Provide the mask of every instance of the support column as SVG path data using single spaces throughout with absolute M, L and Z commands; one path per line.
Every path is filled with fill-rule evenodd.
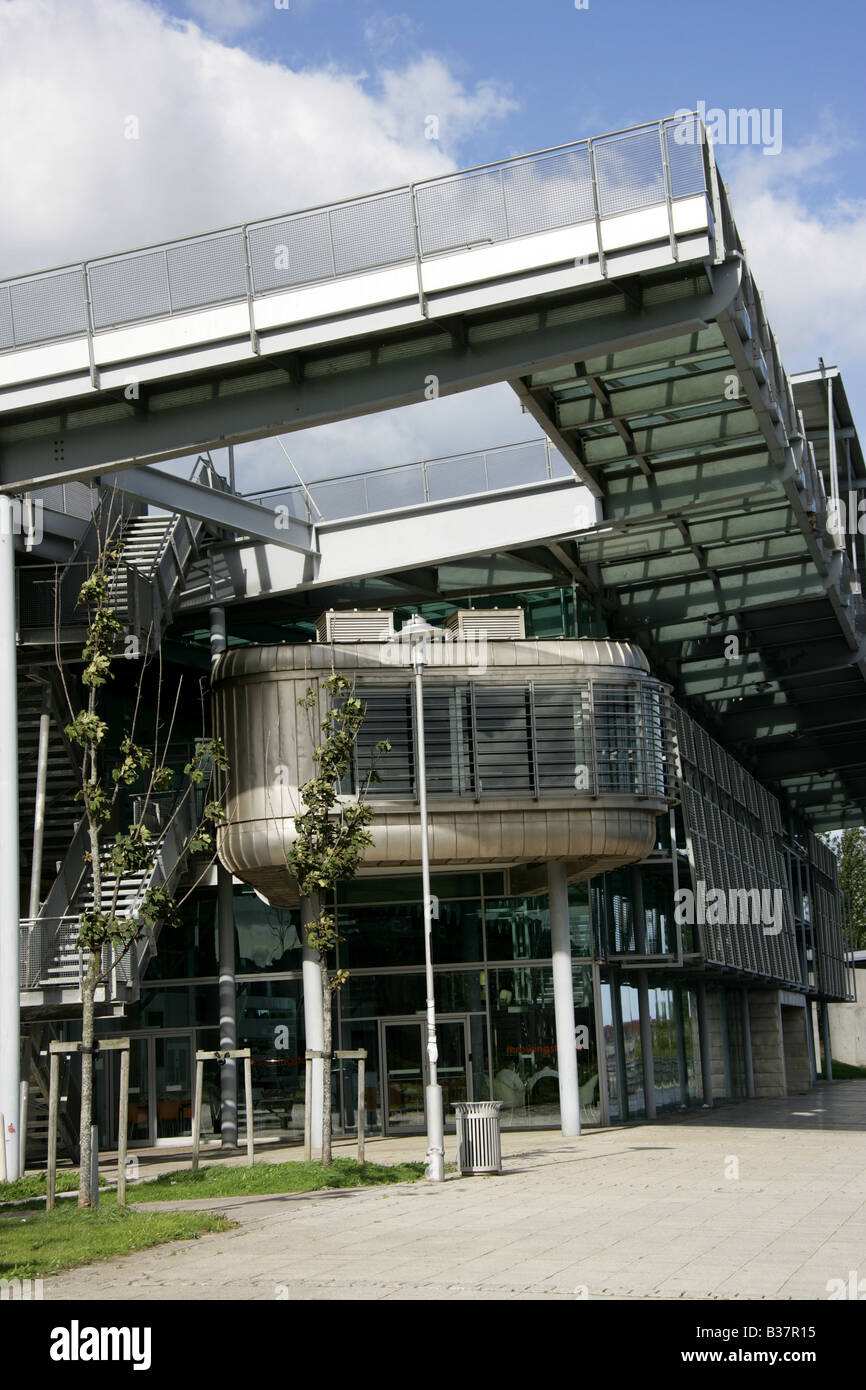
M 564 863 L 552 861 L 548 863 L 548 882 L 552 952 L 555 1019 L 561 1119 L 561 1130 L 564 1137 L 580 1135 L 579 1083 L 578 1078 L 567 876 Z
M 306 928 L 319 914 L 320 906 L 318 897 L 301 899 L 302 948 L 302 973 L 304 1004 L 304 1029 L 306 1050 L 322 1051 L 324 1044 L 324 1018 L 321 975 L 317 952 L 307 945 Z M 323 1123 L 323 1062 L 321 1058 L 314 1058 L 311 1064 L 311 1150 L 321 1156 Z
M 647 971 L 643 970 L 638 973 L 639 1014 L 646 1120 L 656 1119 L 656 1108 L 651 1023 L 649 1001 L 649 992 Z
M 238 1046 L 236 972 L 232 873 L 217 860 L 217 899 L 218 917 L 220 1050 L 235 1050 Z M 223 1147 L 236 1148 L 238 1144 L 238 1072 L 236 1059 L 230 1059 L 220 1066 L 221 1140 Z M 215 606 L 209 609 L 211 662 L 212 667 L 227 648 L 225 612 L 223 607 Z M 253 1125 L 253 1116 L 247 1115 L 247 1126 Z
M 706 987 L 705 983 L 699 980 L 697 984 L 697 994 L 703 1100 L 705 1106 L 712 1107 L 714 1102 L 713 1097 L 713 1080 L 710 1035 L 710 1026 Z
M 51 718 L 51 695 L 50 686 L 46 685 L 43 691 L 39 728 L 35 801 L 32 847 L 30 892 L 28 916 L 32 919 L 38 915 L 40 905 L 48 760 Z
M 832 1045 L 828 1003 L 822 1002 L 820 1006 L 821 1028 L 824 1056 L 824 1080 L 833 1081 L 832 1054 Z
M 0 1111 L 3 1115 L 5 1132 L 0 1138 L 5 1143 L 6 1169 L 9 1181 L 20 1176 L 19 1113 L 20 1102 L 19 883 L 17 662 L 13 509 L 10 497 L 0 495 L 0 712 L 0 825 L 2 829 L 0 836 Z
M 238 1048 L 236 972 L 232 873 L 219 862 L 217 867 L 218 905 L 220 1050 L 233 1050 Z M 228 1059 L 220 1068 L 221 1118 L 221 1139 L 223 1147 L 235 1149 L 238 1145 L 238 1068 L 236 1059 Z M 247 1114 L 247 1127 L 253 1123 L 253 1117 Z
M 754 1064 L 752 1050 L 751 1027 L 749 992 L 747 988 L 743 988 L 741 992 L 743 1020 L 743 1028 L 745 1071 L 746 1094 L 748 1098 L 755 1098 L 755 1087 Z

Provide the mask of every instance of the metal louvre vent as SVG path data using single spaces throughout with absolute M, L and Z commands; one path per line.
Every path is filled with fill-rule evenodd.
M 427 784 L 429 793 L 480 799 L 520 796 L 624 794 L 650 800 L 673 801 L 677 790 L 667 691 L 653 681 L 596 682 L 584 680 L 558 685 L 535 683 L 500 685 L 477 683 L 425 684 L 424 703 Z M 412 684 L 384 684 L 361 680 L 355 690 L 366 706 L 366 716 L 356 747 L 354 782 L 346 791 L 365 786 L 377 742 L 388 739 L 393 749 L 376 763 L 380 780 L 369 788 L 372 796 L 415 796 L 414 754 L 415 736 Z
M 800 980 L 789 883 L 778 838 L 781 820 L 777 801 L 681 710 L 675 711 L 683 773 L 683 810 L 693 861 L 696 884 L 703 884 L 703 894 L 722 893 L 727 905 L 736 904 L 736 921 L 725 920 L 713 909 L 700 924 L 706 960 L 794 984 Z M 778 924 L 762 920 L 767 907 L 781 903 L 781 920 Z
M 490 640 L 525 639 L 525 615 L 521 608 L 482 610 L 476 609 L 456 610 L 449 615 L 445 623 L 446 630 L 457 636 L 469 636 L 486 638 Z
M 394 633 L 393 614 L 390 610 L 354 610 L 343 612 L 328 610 L 317 619 L 316 624 L 317 639 L 320 643 L 329 642 L 355 642 L 364 641 L 371 642 L 386 641 Z

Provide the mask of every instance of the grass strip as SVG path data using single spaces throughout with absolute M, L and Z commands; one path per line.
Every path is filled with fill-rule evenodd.
M 51 1212 L 10 1212 L 0 1215 L 0 1277 L 6 1279 L 42 1276 L 177 1240 L 196 1238 L 202 1233 L 228 1231 L 235 1224 L 220 1214 L 194 1211 L 176 1212 L 138 1212 L 112 1204 L 82 1211 L 69 1203 Z

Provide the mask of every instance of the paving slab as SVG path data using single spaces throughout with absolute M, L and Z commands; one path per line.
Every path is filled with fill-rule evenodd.
M 696 1112 L 644 1126 L 592 1131 L 575 1140 L 547 1131 L 503 1134 L 504 1173 L 497 1176 L 339 1191 L 160 1203 L 157 1208 L 222 1210 L 238 1224 L 234 1231 L 163 1246 L 45 1279 L 46 1299 L 333 1300 L 577 1299 L 640 1298 L 672 1299 L 825 1299 L 827 1282 L 856 1270 L 866 1278 L 866 1081 L 817 1086 L 809 1095 Z M 425 1139 L 369 1140 L 367 1158 L 388 1163 L 423 1159 Z M 139 1161 L 143 1177 L 185 1165 L 183 1154 L 159 1150 Z M 258 1156 L 266 1162 L 300 1157 L 299 1150 L 272 1146 Z M 742 1179 L 726 1178 L 730 1156 L 739 1155 Z M 446 1161 L 455 1162 L 453 1135 L 448 1137 Z M 351 1144 L 337 1144 L 337 1153 L 351 1153 Z

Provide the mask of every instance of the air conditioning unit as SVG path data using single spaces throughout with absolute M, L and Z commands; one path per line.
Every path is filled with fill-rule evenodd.
M 454 637 L 473 638 L 482 636 L 489 640 L 513 640 L 525 638 L 525 619 L 524 610 L 520 608 L 508 609 L 481 609 L 456 610 L 449 615 L 445 624 L 446 628 Z
M 374 642 L 387 641 L 394 633 L 394 623 L 393 612 L 389 610 L 358 610 L 338 611 L 331 609 L 322 614 L 316 621 L 317 640 L 321 643 Z

